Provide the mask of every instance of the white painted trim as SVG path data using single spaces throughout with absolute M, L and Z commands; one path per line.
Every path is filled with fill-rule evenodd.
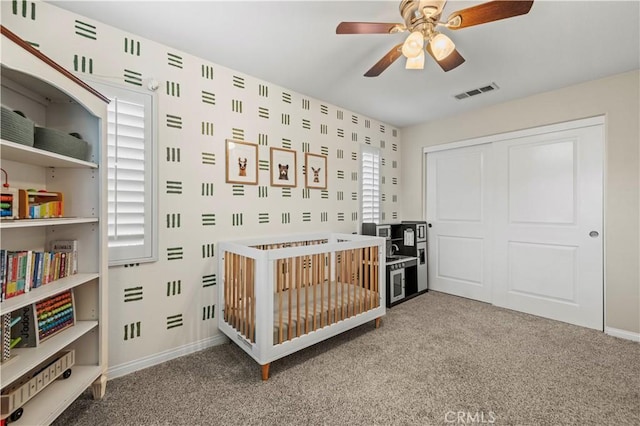
M 640 333 L 630 332 L 630 331 L 618 329 L 610 327 L 605 327 L 605 334 L 615 337 L 629 340 L 640 343 Z
M 536 135 L 561 131 L 572 129 L 605 124 L 605 116 L 601 115 L 593 117 L 575 120 L 555 124 L 545 125 L 530 128 L 491 135 L 437 145 L 423 147 L 423 154 L 451 149 L 471 146 L 490 143 Z
M 203 350 L 208 348 L 226 343 L 229 339 L 223 334 L 218 335 L 165 351 L 115 366 L 109 367 L 107 371 L 107 376 L 109 380 L 123 376 L 149 367 L 163 363 L 167 361 Z

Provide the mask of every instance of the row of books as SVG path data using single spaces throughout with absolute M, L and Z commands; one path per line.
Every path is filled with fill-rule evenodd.
M 28 292 L 33 289 L 57 280 L 77 273 L 77 240 L 58 240 L 51 243 L 50 251 L 34 251 L 30 250 L 12 251 L 0 249 L 0 281 L 2 285 L 1 289 L 0 300 L 8 299 Z

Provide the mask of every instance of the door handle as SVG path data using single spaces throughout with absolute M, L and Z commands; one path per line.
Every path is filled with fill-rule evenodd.
M 596 231 L 591 231 L 589 234 L 590 237 L 595 238 L 599 236 L 599 233 Z
M 428 227 L 431 228 L 432 226 L 431 222 L 430 224 L 429 222 Z

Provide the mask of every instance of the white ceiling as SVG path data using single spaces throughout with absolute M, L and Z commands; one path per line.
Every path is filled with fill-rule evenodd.
M 447 74 L 427 55 L 424 70 L 404 70 L 404 58 L 399 59 L 377 78 L 367 78 L 362 75 L 396 44 L 403 42 L 407 33 L 391 35 L 335 35 L 335 28 L 340 21 L 402 22 L 398 9 L 400 1 L 109 1 L 48 1 L 63 8 L 272 83 L 399 127 L 408 126 L 473 109 L 618 73 L 640 68 L 640 3 L 636 1 L 536 1 L 528 15 L 455 31 L 444 30 L 453 40 L 466 62 Z M 499 85 L 500 90 L 459 101 L 452 95 L 492 83 Z M 481 3 L 477 1 L 450 1 L 445 6 L 443 17 L 456 10 Z

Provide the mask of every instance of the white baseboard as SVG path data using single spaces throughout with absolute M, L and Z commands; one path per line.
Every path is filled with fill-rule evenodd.
M 210 347 L 220 345 L 228 341 L 228 338 L 222 334 L 165 351 L 115 366 L 109 367 L 107 371 L 107 376 L 109 380 L 129 374 L 179 357 L 200 351 Z
M 605 327 L 605 334 L 624 339 L 631 340 L 636 342 L 640 342 L 640 333 L 637 333 L 610 327 Z

